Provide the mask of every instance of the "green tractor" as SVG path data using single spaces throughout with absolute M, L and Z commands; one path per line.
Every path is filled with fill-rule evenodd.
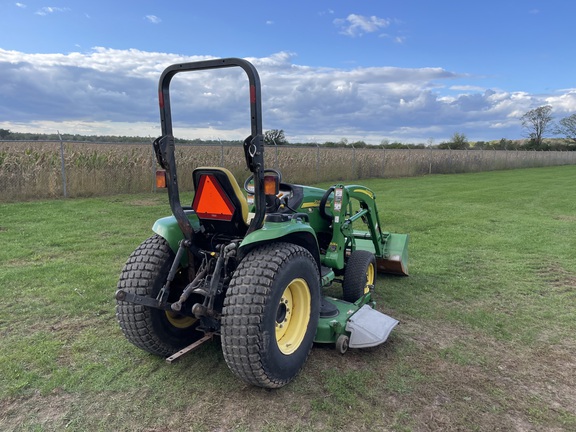
M 166 183 L 172 215 L 156 221 L 152 228 L 155 234 L 143 242 L 131 255 L 122 271 L 116 293 L 116 315 L 123 333 L 130 342 L 142 349 L 171 361 L 213 337 L 219 335 L 225 361 L 233 373 L 247 383 L 268 388 L 282 387 L 292 380 L 302 368 L 314 343 L 334 344 L 338 352 L 343 353 L 349 348 L 372 347 L 384 342 L 398 321 L 375 310 L 372 293 L 378 271 L 407 275 L 407 234 L 392 234 L 381 230 L 374 192 L 364 186 L 336 184 L 326 190 L 283 182 L 279 171 L 265 168 L 262 124 L 260 79 L 254 65 L 242 59 L 229 58 L 172 65 L 165 69 L 159 81 L 159 98 L 162 134 L 153 144 L 158 163 L 164 169 L 157 174 L 157 179 Z M 251 173 L 244 184 L 244 192 L 227 168 L 201 167 L 192 172 L 195 194 L 191 206 L 183 206 L 180 201 L 169 91 L 171 79 L 178 73 L 230 67 L 242 67 L 249 80 L 251 135 L 242 143 L 247 166 Z M 336 282 L 342 285 L 342 295 L 323 296 L 323 290 Z

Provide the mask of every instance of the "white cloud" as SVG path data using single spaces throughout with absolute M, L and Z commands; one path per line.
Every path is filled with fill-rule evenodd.
M 554 95 L 550 96 L 545 99 L 546 104 L 552 105 L 555 109 L 555 112 L 560 113 L 563 115 L 568 115 L 573 114 L 576 110 L 576 88 L 572 89 L 564 90 L 562 94 Z
M 27 6 L 28 5 L 18 2 L 14 4 L 19 8 L 26 8 Z
M 284 129 L 290 141 L 305 141 L 347 138 L 351 140 L 363 139 L 376 143 L 385 138 L 407 142 L 425 142 L 433 136 L 437 143 L 458 131 L 472 140 L 500 139 L 504 136 L 513 139 L 521 136 L 520 116 L 537 105 L 552 104 L 556 113 L 576 111 L 576 89 L 560 90 L 549 95 L 532 95 L 528 93 L 486 89 L 466 81 L 470 77 L 440 68 L 360 67 L 349 69 L 310 66 L 295 64 L 296 53 L 280 52 L 266 57 L 248 59 L 256 66 L 261 78 L 264 129 Z M 4 128 L 15 130 L 46 127 L 80 133 L 144 135 L 159 133 L 157 81 L 164 68 L 171 64 L 210 59 L 208 56 L 191 56 L 135 50 L 120 50 L 98 47 L 88 52 L 64 54 L 31 54 L 0 49 L 0 117 Z M 179 74 L 174 78 L 171 95 L 176 134 L 183 137 L 218 138 L 243 138 L 249 133 L 248 90 L 247 79 L 240 68 Z
M 36 11 L 35 15 L 45 16 L 49 14 L 51 14 L 59 12 L 66 12 L 70 11 L 70 8 L 52 7 L 46 6 L 48 7 L 43 7 L 37 11 Z
M 373 16 L 369 17 L 355 14 L 350 14 L 346 19 L 335 19 L 334 22 L 340 29 L 340 33 L 352 37 L 356 37 L 368 33 L 372 33 L 389 26 L 390 20 Z
M 158 24 L 163 21 L 158 17 L 155 15 L 146 15 L 145 18 L 147 21 L 153 24 Z
M 450 90 L 460 91 L 467 92 L 482 92 L 486 90 L 485 88 L 479 86 L 469 85 L 456 85 L 452 86 L 449 86 Z

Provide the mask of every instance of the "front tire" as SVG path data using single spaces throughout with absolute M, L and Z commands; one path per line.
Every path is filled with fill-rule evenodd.
M 202 335 L 196 328 L 198 324 L 197 318 L 127 302 L 117 301 L 116 314 L 120 326 L 125 336 L 131 343 L 144 350 L 159 356 L 168 356 L 199 339 Z M 142 243 L 130 256 L 121 273 L 117 288 L 142 296 L 156 297 L 165 283 L 175 256 L 166 240 L 158 235 L 154 235 Z M 169 301 L 174 301 L 179 297 L 185 284 L 184 275 L 179 272 L 172 284 Z
M 350 256 L 346 264 L 343 285 L 343 300 L 353 303 L 366 294 L 373 291 L 376 277 L 376 261 L 374 256 L 371 252 L 364 250 L 355 250 Z
M 244 381 L 261 387 L 276 388 L 284 386 L 294 378 L 304 365 L 312 346 L 319 318 L 320 292 L 320 278 L 317 265 L 311 254 L 305 248 L 289 243 L 273 243 L 256 248 L 246 255 L 238 266 L 230 283 L 224 303 L 221 332 L 224 358 L 232 372 Z

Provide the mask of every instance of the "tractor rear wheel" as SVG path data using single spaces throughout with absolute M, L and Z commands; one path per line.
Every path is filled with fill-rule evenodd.
M 365 250 L 355 250 L 350 256 L 346 264 L 343 285 L 343 300 L 353 303 L 364 295 L 373 290 L 376 277 L 376 261 L 373 253 Z
M 311 254 L 305 248 L 289 243 L 275 243 L 258 247 L 247 254 L 239 264 L 229 285 L 224 304 L 221 330 L 223 355 L 229 367 L 235 375 L 247 382 L 261 387 L 272 388 L 282 387 L 293 379 L 302 368 L 311 349 L 319 318 L 320 292 L 320 278 L 317 265 Z
M 116 312 L 117 319 L 124 334 L 129 341 L 138 347 L 153 354 L 161 356 L 169 356 L 203 336 L 196 328 L 198 323 L 196 318 L 132 303 L 117 301 Z M 175 255 L 165 239 L 158 235 L 154 235 L 142 243 L 132 254 L 123 268 L 117 287 L 131 293 L 155 298 L 165 283 Z M 172 284 L 169 301 L 176 301 L 182 292 L 182 288 L 186 285 L 183 274 L 179 272 Z

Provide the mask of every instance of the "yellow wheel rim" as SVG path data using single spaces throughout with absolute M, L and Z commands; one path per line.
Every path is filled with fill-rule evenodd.
M 374 284 L 375 276 L 375 269 L 373 263 L 370 263 L 367 268 L 366 275 L 367 280 L 366 285 L 364 289 L 364 294 L 365 294 L 369 293 L 371 288 Z
M 170 311 L 166 311 L 166 316 L 171 325 L 177 328 L 184 329 L 190 327 L 197 322 L 197 318 L 188 316 L 181 315 Z
M 309 287 L 305 280 L 300 278 L 296 278 L 289 283 L 282 295 L 277 309 L 275 326 L 276 342 L 281 352 L 286 355 L 294 353 L 299 347 L 304 339 L 310 318 L 311 312 L 311 299 Z

